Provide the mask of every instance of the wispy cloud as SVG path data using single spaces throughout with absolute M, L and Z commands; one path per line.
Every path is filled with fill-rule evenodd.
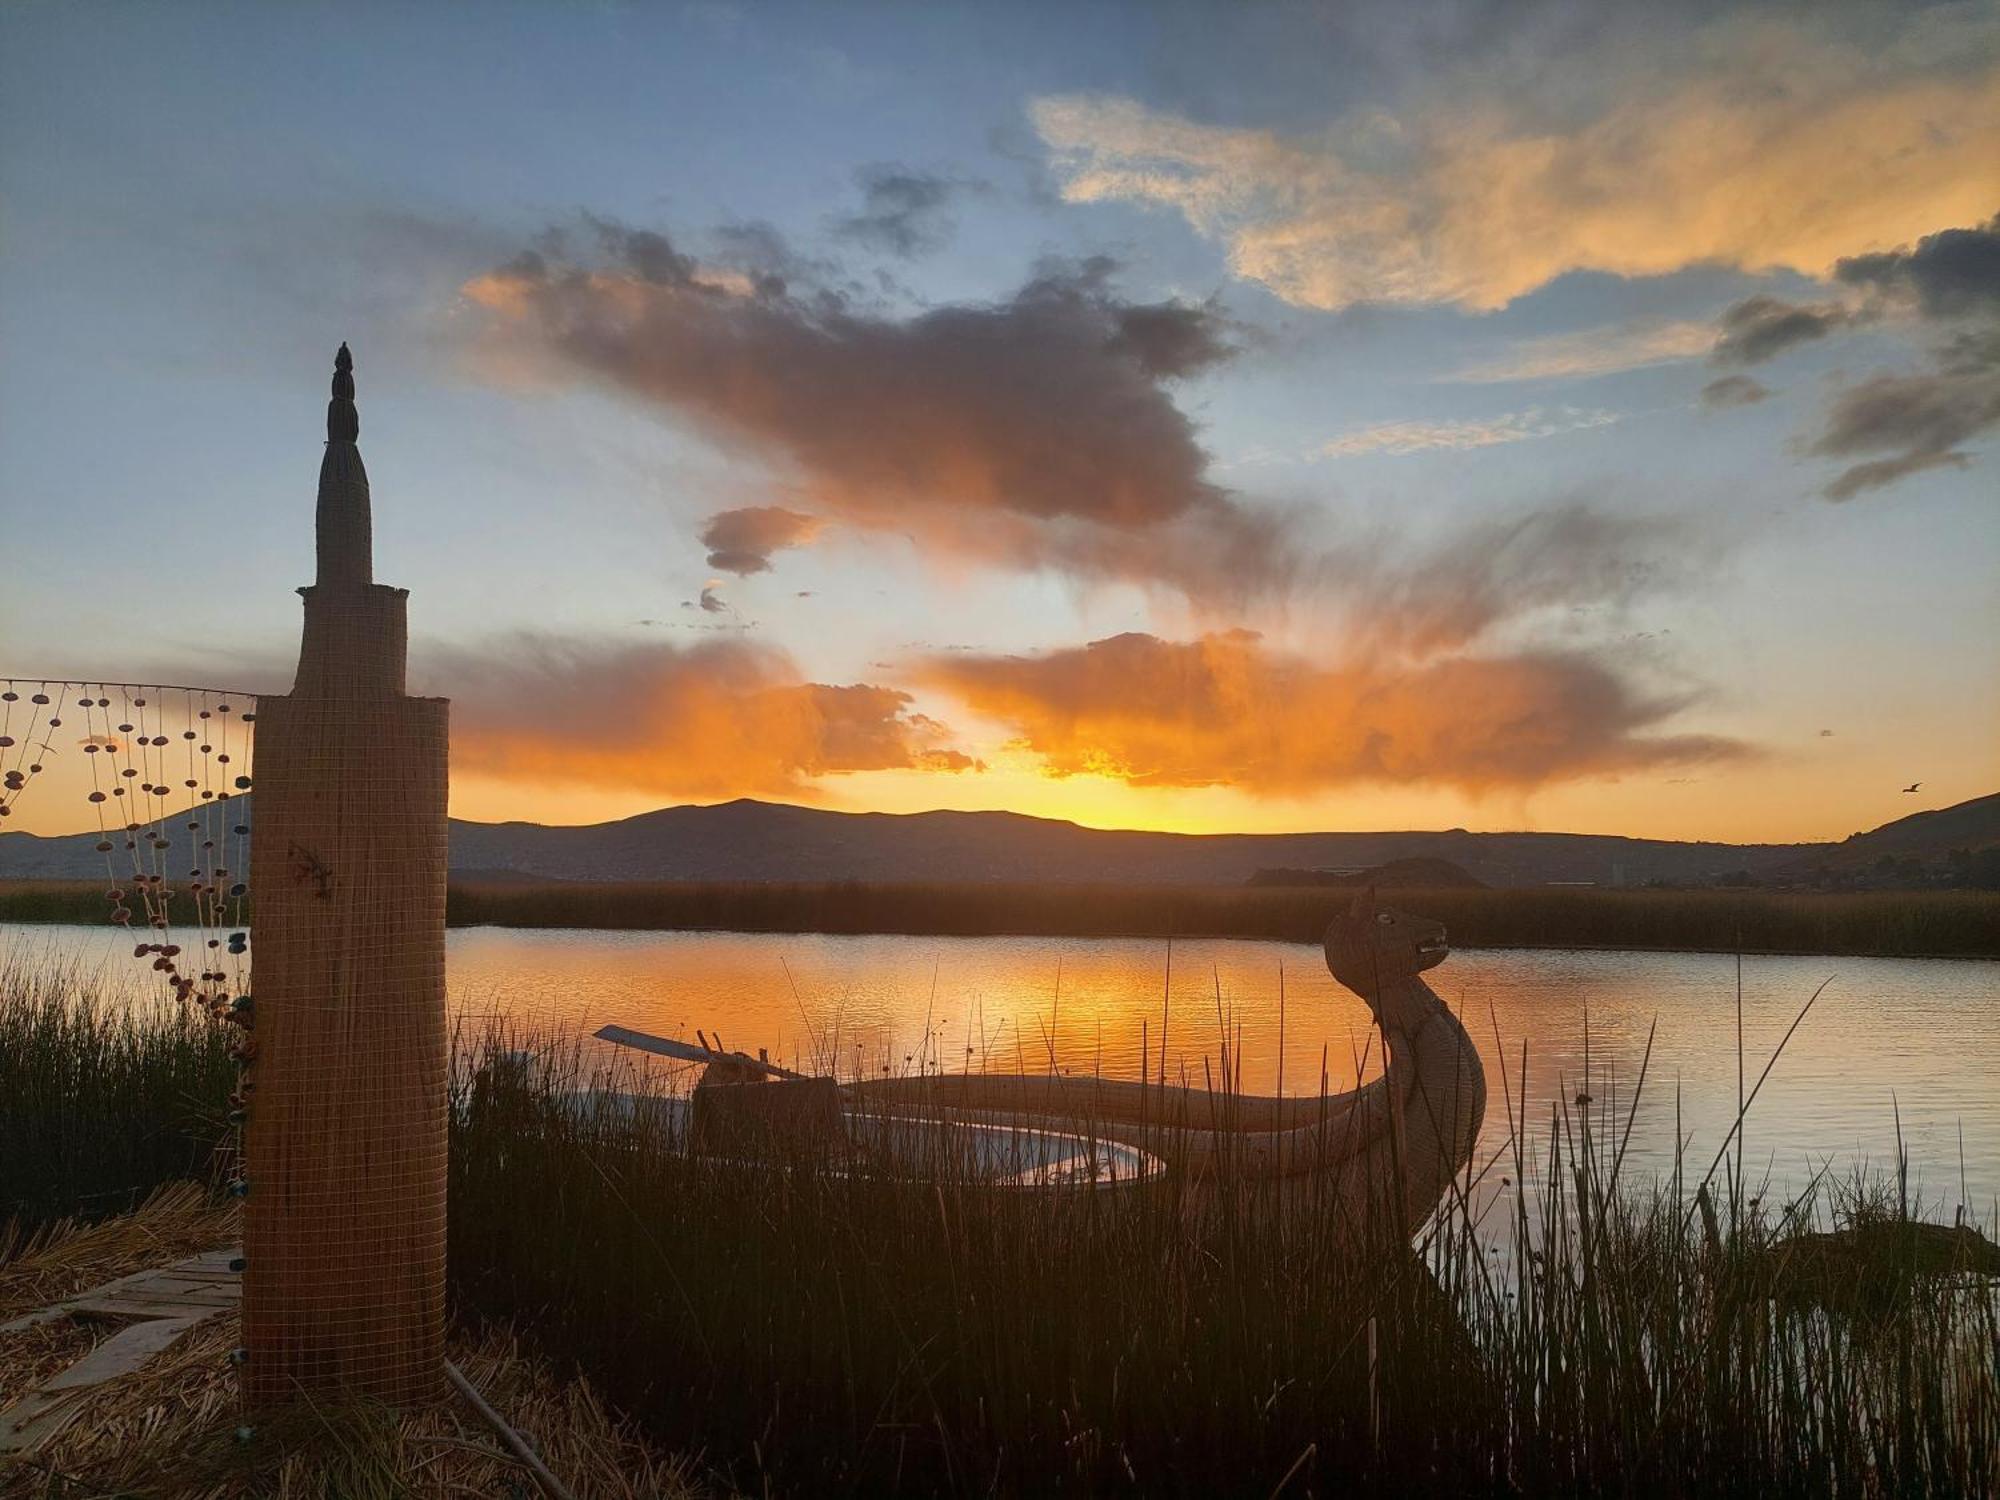
M 1484 419 L 1423 421 L 1415 420 L 1378 424 L 1340 436 L 1318 447 L 1315 457 L 1338 458 L 1370 455 L 1400 456 L 1430 450 L 1462 450 L 1514 443 L 1609 425 L 1620 420 L 1619 414 L 1604 410 L 1564 407 L 1545 410 L 1537 407 Z
M 1767 399 L 1772 392 L 1759 381 L 1746 375 L 1737 374 L 1714 379 L 1704 386 L 1699 395 L 1700 405 L 1709 410 L 1720 410 L 1757 404 Z
M 1226 248 L 1232 270 L 1296 304 L 1330 310 L 1367 302 L 1498 308 L 1571 271 L 1652 277 L 1703 263 L 1824 274 L 1854 247 L 1887 245 L 1991 212 L 1992 162 L 2000 159 L 2000 49 L 1989 10 L 1914 12 L 1895 35 L 1831 15 L 1826 25 L 1749 13 L 1698 27 L 1669 55 L 1605 24 L 1596 56 L 1568 55 L 1541 88 L 1475 66 L 1395 112 L 1357 111 L 1311 134 L 1208 124 L 1116 96 L 1076 95 L 1038 98 L 1030 113 L 1070 202 L 1128 201 L 1171 209 Z
M 894 164 L 879 164 L 862 169 L 857 178 L 865 200 L 860 212 L 837 220 L 832 228 L 836 236 L 906 260 L 944 247 L 957 227 L 948 209 L 954 197 L 969 186 L 959 180 Z
M 1637 320 L 1521 340 L 1500 354 L 1465 365 L 1442 377 L 1450 382 L 1485 383 L 1592 377 L 1705 356 L 1716 341 L 1716 328 L 1702 321 Z

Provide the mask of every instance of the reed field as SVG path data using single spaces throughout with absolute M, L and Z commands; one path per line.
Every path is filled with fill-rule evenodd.
M 451 886 L 447 920 L 454 926 L 980 936 L 1207 937 L 1317 942 L 1330 915 L 1352 897 L 1338 888 L 959 884 L 631 882 L 472 883 Z M 1626 890 L 1546 888 L 1398 890 L 1389 899 L 1443 921 L 1460 948 L 1601 948 L 1900 957 L 2000 957 L 2000 892 L 1965 890 L 1820 893 L 1743 890 Z M 94 882 L 0 881 L 0 921 L 101 923 L 106 913 L 103 892 Z
M 730 1484 L 770 1493 L 1323 1495 L 1365 1486 L 1446 1494 L 1967 1494 L 2000 1484 L 2000 1256 L 1970 1234 L 1915 1223 L 1879 1185 L 1825 1183 L 1791 1204 L 1761 1203 L 1724 1156 L 1696 1202 L 1706 1162 L 1677 1183 L 1623 1184 L 1621 1120 L 1584 1106 L 1515 1130 L 1510 1151 L 1484 1168 L 1531 1188 L 1504 1196 L 1500 1222 L 1477 1223 L 1476 1191 L 1450 1197 L 1415 1249 L 1362 1232 L 1366 1255 L 1315 1185 L 1218 1179 L 1102 1193 L 996 1194 L 943 1167 L 911 1183 L 829 1169 L 824 1159 L 748 1175 L 644 1130 L 581 1119 L 564 1102 L 578 1086 L 603 1086 L 558 1045 L 531 1064 L 467 1072 L 454 1122 L 452 1280 L 461 1301 L 526 1326 L 673 1446 L 701 1450 Z
M 0 952 L 0 1218 L 31 1229 L 66 1216 L 96 1217 L 131 1210 L 163 1181 L 210 1177 L 219 1145 L 226 1139 L 227 1097 L 237 1075 L 223 1030 L 163 999 L 136 1007 L 102 1001 L 92 991 L 89 971 L 70 959 Z
M 2000 1490 L 2000 1258 L 1972 1229 L 1925 1223 L 1894 1182 L 1820 1181 L 1787 1203 L 1763 1197 L 1728 1142 L 1708 1142 L 1666 1182 L 1625 1180 L 1630 1113 L 1584 1097 L 1535 1121 L 1515 1119 L 1522 1081 L 1490 1078 L 1491 1106 L 1513 1125 L 1506 1149 L 1469 1170 L 1415 1245 L 1358 1235 L 1312 1181 L 1168 1178 L 1115 1192 L 1000 1192 L 969 1179 L 947 1155 L 914 1176 L 892 1177 L 820 1153 L 752 1166 L 692 1154 L 677 1134 L 575 1108 L 579 1087 L 645 1088 L 636 1071 L 597 1072 L 573 1041 L 492 1034 L 461 1040 L 452 1107 L 450 1282 L 459 1325 L 513 1327 L 541 1358 L 586 1377 L 614 1409 L 715 1493 L 1327 1495 L 1363 1488 L 1448 1494 L 1964 1495 Z M 96 1212 L 113 1177 L 122 1193 L 183 1174 L 213 1141 L 229 1070 L 169 1014 L 110 1021 L 69 976 L 13 966 L 0 987 L 0 1106 L 11 1146 L 85 1135 L 32 1176 L 5 1178 L 9 1212 Z M 78 1103 L 64 1096 L 92 1072 L 113 1081 Z M 0 1277 L 19 1243 L 0 1233 Z

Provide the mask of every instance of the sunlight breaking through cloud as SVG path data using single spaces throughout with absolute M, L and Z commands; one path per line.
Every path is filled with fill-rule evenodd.
M 1052 776 L 1102 775 L 1139 787 L 1229 786 L 1260 796 L 1302 795 L 1352 783 L 1443 783 L 1477 793 L 1675 765 L 1745 758 L 1748 747 L 1723 737 L 1663 732 L 1662 725 L 1687 705 L 1687 695 L 1648 695 L 1590 655 L 1554 651 L 1444 658 L 1413 667 L 1382 656 L 1322 664 L 1268 646 L 1254 633 L 1237 629 L 1177 642 L 1138 632 L 1037 654 L 932 656 L 922 664 L 923 677 L 982 716 L 1006 725 Z

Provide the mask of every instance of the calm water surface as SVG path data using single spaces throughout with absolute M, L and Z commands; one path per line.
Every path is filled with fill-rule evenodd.
M 525 1031 L 585 1032 L 608 1021 L 691 1040 L 697 1027 L 735 1047 L 802 1064 L 832 1057 L 842 1075 L 932 1067 L 1041 1071 L 1050 1067 L 1128 1078 L 1160 1070 L 1162 1039 L 1170 1078 L 1219 1078 L 1225 1039 L 1245 1091 L 1337 1092 L 1378 1071 L 1379 1053 L 1363 1003 L 1329 979 L 1316 948 L 1240 941 L 1176 941 L 1151 940 L 592 932 L 479 928 L 449 934 L 449 981 L 454 1010 L 473 1026 L 495 1016 Z M 1816 987 L 1827 987 L 1764 1084 L 1748 1119 L 1748 1176 L 1788 1192 L 1830 1162 L 1836 1176 L 1862 1163 L 1893 1170 L 1900 1137 L 1925 1200 L 1948 1215 L 1960 1201 L 1985 1220 L 2000 1201 L 2000 962 L 1759 956 L 1742 960 L 1742 1047 L 1748 1089 Z M 1554 1103 L 1585 1092 L 1623 1128 L 1652 1031 L 1652 1055 L 1631 1136 L 1627 1170 L 1647 1177 L 1671 1171 L 1677 1120 L 1696 1176 L 1707 1167 L 1737 1113 L 1737 960 L 1719 955 L 1528 950 L 1457 952 L 1430 978 L 1463 1016 L 1487 1064 L 1490 1096 L 1484 1152 L 1505 1140 L 1510 1107 L 1545 1133 Z M 0 927 L 0 951 L 54 949 L 138 984 L 137 965 L 99 928 Z

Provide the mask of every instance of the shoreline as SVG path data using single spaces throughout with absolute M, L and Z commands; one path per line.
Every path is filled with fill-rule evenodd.
M 523 881 L 453 883 L 448 889 L 447 926 L 572 931 L 662 931 L 963 938 L 1242 941 L 1312 944 L 1354 892 L 1344 887 L 945 884 L 825 882 L 772 883 Z M 1965 890 L 1894 892 L 1792 892 L 1734 888 L 1683 890 L 1522 887 L 1383 889 L 1378 899 L 1443 922 L 1459 951 L 1643 952 L 1757 956 L 1955 960 L 2000 960 L 2000 892 Z M 100 926 L 106 911 L 102 882 L 0 880 L 0 923 Z M 254 920 L 254 894 L 238 918 L 247 928 Z

